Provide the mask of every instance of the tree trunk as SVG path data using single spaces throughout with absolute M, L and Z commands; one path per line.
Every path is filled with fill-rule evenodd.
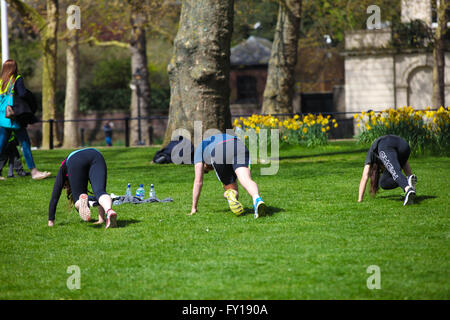
M 267 80 L 263 98 L 262 114 L 293 113 L 292 101 L 294 92 L 294 74 L 297 61 L 298 34 L 300 22 L 302 0 L 280 0 L 277 24 L 272 47 L 271 56 L 269 63 Z
M 46 0 L 46 19 L 36 10 L 21 0 L 6 0 L 10 5 L 19 12 L 27 24 L 39 30 L 40 34 L 40 42 L 43 58 L 42 87 L 42 120 L 55 119 L 56 113 L 56 96 L 57 40 L 58 14 L 58 0 Z M 47 149 L 50 147 L 49 132 L 49 122 L 43 122 L 42 129 L 43 140 L 42 141 L 42 148 Z M 56 124 L 53 131 L 54 133 L 54 144 L 60 145 L 56 134 Z
M 71 120 L 76 119 L 78 115 L 79 97 L 79 66 L 78 43 L 78 29 L 69 30 L 69 38 L 67 42 L 66 55 L 66 70 L 67 74 L 66 79 L 66 93 L 65 97 L 64 120 Z M 79 146 L 78 123 L 74 121 L 64 122 L 64 133 L 63 148 L 76 148 Z
M 433 92 L 432 103 L 434 108 L 438 108 L 441 106 L 445 107 L 445 46 L 444 42 L 446 30 L 447 29 L 446 8 L 448 5 L 448 0 L 440 0 L 439 5 L 437 9 L 438 25 L 435 34 L 434 38 L 433 59 L 434 60 L 433 67 Z
M 168 124 L 163 144 L 169 143 L 173 131 L 177 129 L 184 129 L 189 131 L 192 138 L 194 131 L 194 121 L 201 121 L 203 131 L 210 129 L 217 129 L 223 132 L 231 127 L 231 115 L 229 105 L 230 44 L 233 25 L 233 8 L 234 0 L 185 0 L 182 7 L 179 28 L 174 44 L 174 54 L 168 66 L 168 70 L 171 88 L 171 94 Z M 200 141 L 192 141 L 195 145 Z
M 135 88 L 132 92 L 131 101 L 131 118 L 144 117 L 148 117 L 151 103 L 150 86 L 148 79 L 149 75 L 147 63 L 146 42 L 145 21 L 145 17 L 142 13 L 141 6 L 138 1 L 131 1 L 131 11 L 130 22 L 132 26 L 130 43 L 131 61 L 131 66 L 132 78 Z M 139 120 L 131 120 L 130 145 L 138 145 L 142 142 L 144 144 L 149 145 L 148 119 L 141 119 Z
M 58 16 L 58 0 L 47 0 L 47 6 L 46 10 L 47 16 L 47 23 L 46 27 L 41 34 L 41 45 L 43 49 L 43 62 L 42 85 L 42 120 L 56 119 L 56 86 L 57 64 L 57 38 Z M 42 137 L 42 148 L 48 149 L 50 146 L 49 128 L 50 130 L 49 122 L 43 122 Z M 59 146 L 59 141 L 56 132 L 56 125 L 54 124 L 53 132 L 54 134 L 54 144 Z

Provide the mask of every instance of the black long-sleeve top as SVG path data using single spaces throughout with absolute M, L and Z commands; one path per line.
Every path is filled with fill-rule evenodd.
M 14 88 L 14 93 L 20 97 L 25 97 L 26 93 L 26 89 L 23 78 L 21 76 L 15 81 Z
M 55 215 L 57 204 L 59 200 L 64 184 L 65 180 L 68 179 L 67 176 L 68 172 L 66 162 L 66 160 L 64 160 L 57 174 L 56 179 L 54 183 L 53 189 L 49 205 L 48 220 L 54 221 L 55 219 Z

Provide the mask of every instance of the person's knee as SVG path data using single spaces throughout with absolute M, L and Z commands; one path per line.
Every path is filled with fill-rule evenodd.
M 380 187 L 385 190 L 389 190 L 394 189 L 398 187 L 398 185 L 394 180 L 382 179 L 379 183 L 379 187 Z
M 250 170 L 248 167 L 244 166 L 240 166 L 240 167 L 235 168 L 235 170 L 234 170 L 237 176 L 240 180 L 243 179 L 250 179 L 251 181 L 251 175 Z
M 236 182 L 232 182 L 232 183 L 224 185 L 224 190 L 232 189 L 237 191 L 238 187 Z

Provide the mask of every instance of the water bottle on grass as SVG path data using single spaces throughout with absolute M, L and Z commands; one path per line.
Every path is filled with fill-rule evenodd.
M 128 183 L 126 191 L 126 196 L 132 196 L 131 187 L 130 183 Z
M 149 195 L 149 198 L 152 199 L 156 198 L 154 186 L 155 185 L 151 184 Z
M 145 191 L 143 187 L 143 184 L 140 184 L 140 186 L 136 191 L 136 196 L 142 200 L 144 200 L 145 196 Z

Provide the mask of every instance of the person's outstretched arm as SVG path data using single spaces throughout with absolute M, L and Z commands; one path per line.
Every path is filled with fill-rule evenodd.
M 409 161 L 406 161 L 406 162 L 403 169 L 404 172 L 407 177 L 411 175 L 412 175 L 412 170 L 410 166 Z
M 201 162 L 197 162 L 199 163 L 196 163 L 194 168 L 195 170 L 195 176 L 193 186 L 192 203 L 192 207 L 190 215 L 196 214 L 197 210 L 197 206 L 201 191 L 203 182 L 203 163 Z
M 358 198 L 358 202 L 362 202 L 363 200 L 366 187 L 369 176 L 370 164 L 366 164 L 364 167 L 360 183 L 359 188 Z
M 64 176 L 66 171 L 61 167 L 59 170 L 54 184 L 52 193 L 49 205 L 48 218 L 48 224 L 49 226 L 53 226 L 55 218 L 55 215 L 57 204 L 59 200 L 64 183 Z

